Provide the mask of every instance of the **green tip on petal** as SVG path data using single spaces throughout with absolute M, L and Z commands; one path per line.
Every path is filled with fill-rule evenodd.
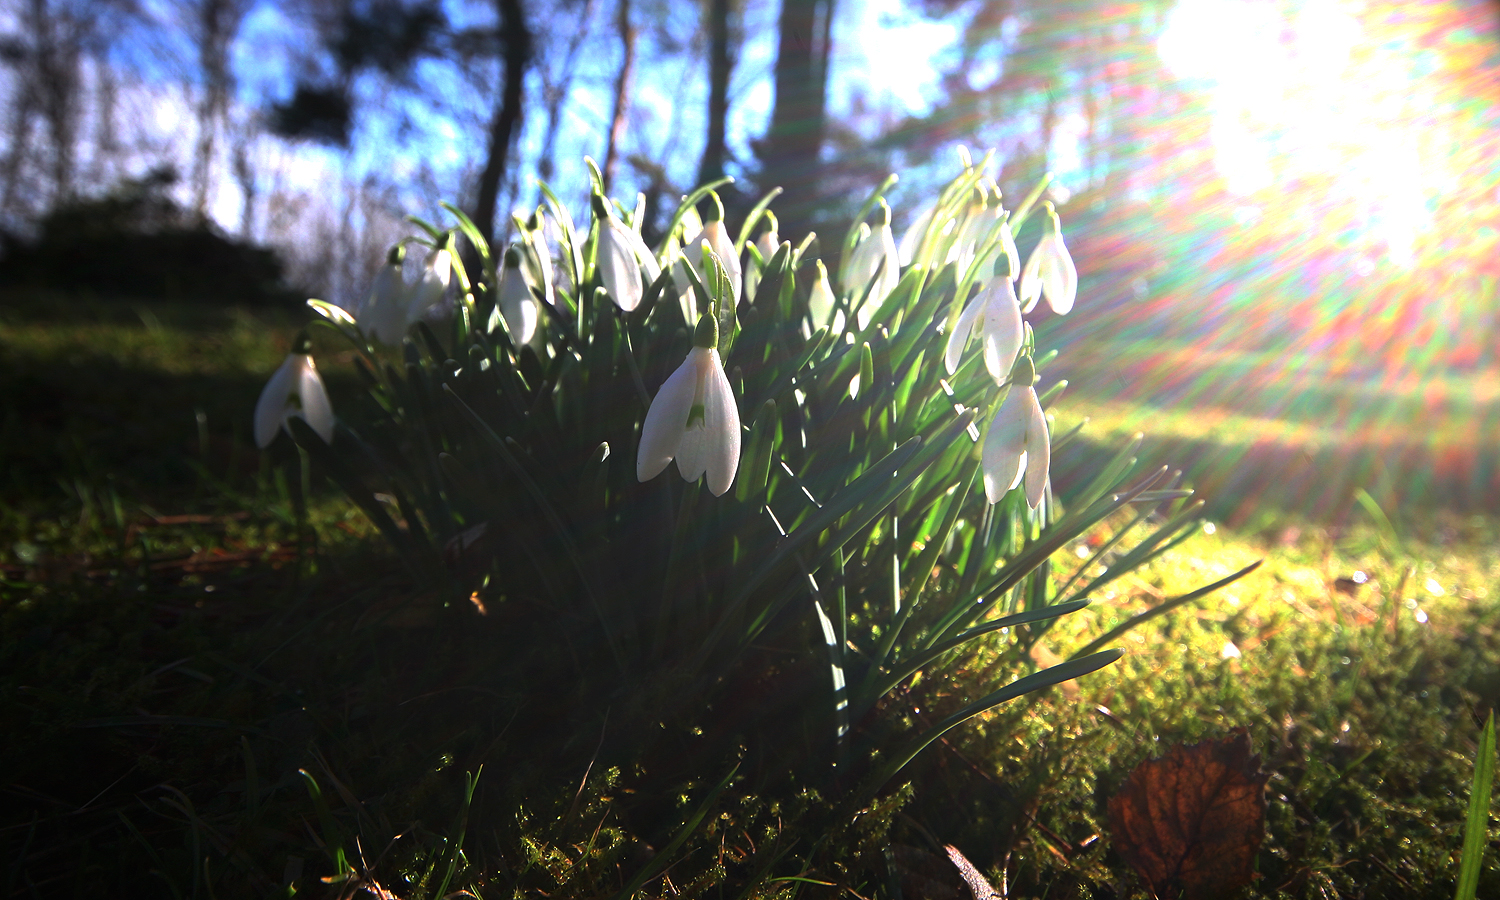
M 604 197 L 598 193 L 593 193 L 590 200 L 595 217 L 599 219 L 604 219 L 612 217 L 612 212 Z
M 994 260 L 993 269 L 995 277 L 1002 278 L 1013 281 L 1018 273 L 1015 271 L 1013 259 L 1009 253 L 1002 253 Z
M 891 208 L 883 197 L 879 199 L 879 205 L 881 210 L 882 220 L 881 225 L 889 225 L 891 221 Z
M 302 329 L 293 337 L 291 353 L 298 355 L 310 355 L 311 351 L 311 342 L 310 337 L 306 329 Z
M 701 316 L 695 330 L 694 339 L 695 347 L 706 349 L 713 349 L 717 347 L 719 335 L 719 327 L 716 319 L 711 312 Z
M 504 259 L 504 266 L 508 269 L 516 269 L 520 267 L 522 260 L 521 252 L 518 246 L 512 245 L 506 251 Z
M 1036 382 L 1036 372 L 1034 362 L 1030 356 L 1022 355 L 1017 360 L 1013 366 L 1011 373 L 1011 380 L 1013 384 L 1024 387 L 1033 386 Z
M 541 210 L 539 209 L 531 214 L 527 220 L 526 227 L 526 231 L 537 231 L 541 226 Z

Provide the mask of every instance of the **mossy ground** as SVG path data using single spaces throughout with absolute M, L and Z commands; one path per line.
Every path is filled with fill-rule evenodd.
M 338 857 L 404 898 L 464 888 L 479 896 L 598 896 L 613 892 L 664 848 L 725 771 L 650 773 L 659 795 L 639 795 L 653 760 L 593 762 L 599 735 L 579 734 L 558 750 L 510 727 L 529 686 L 479 692 L 493 627 L 410 581 L 360 514 L 312 476 L 305 491 L 294 450 L 259 454 L 244 440 L 257 391 L 290 342 L 295 317 L 227 310 L 11 298 L 0 306 L 0 499 L 0 829 L 6 896 L 269 896 L 338 894 Z M 1062 657 L 1140 611 L 1264 558 L 1261 569 L 1226 589 L 1123 635 L 1124 660 L 1084 680 L 1002 708 L 932 748 L 909 772 L 911 784 L 845 830 L 830 830 L 821 799 L 804 791 L 759 796 L 729 787 L 647 890 L 654 895 L 794 895 L 894 896 L 894 883 L 954 878 L 932 855 L 953 842 L 1015 897 L 1143 897 L 1141 883 L 1112 848 L 1104 803 L 1136 763 L 1177 745 L 1247 727 L 1269 773 L 1267 832 L 1251 897 L 1450 897 L 1479 729 L 1500 695 L 1498 520 L 1440 503 L 1387 528 L 1356 506 L 1321 521 L 1266 495 L 1232 529 L 1221 526 L 1125 578 L 1039 638 L 1031 658 Z M 923 676 L 899 699 L 930 719 L 1007 681 L 1028 664 L 999 641 L 990 652 Z M 1053 566 L 1062 581 L 1108 534 L 1084 537 Z M 335 397 L 354 387 L 336 352 L 318 355 Z M 1487 862 L 1479 896 L 1500 893 L 1500 869 Z M 467 775 L 486 765 L 467 806 Z M 546 720 L 566 731 L 565 709 Z

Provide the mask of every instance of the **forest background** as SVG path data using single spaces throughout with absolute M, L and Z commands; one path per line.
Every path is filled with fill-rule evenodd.
M 281 253 L 291 285 L 344 303 L 364 291 L 384 251 L 406 232 L 405 214 L 436 217 L 441 200 L 454 200 L 503 238 L 510 213 L 536 207 L 538 178 L 578 192 L 586 154 L 599 159 L 615 194 L 644 193 L 656 220 L 692 185 L 724 173 L 738 177 L 740 199 L 781 184 L 787 235 L 847 214 L 888 171 L 903 172 L 895 204 L 898 229 L 952 166 L 954 145 L 995 150 L 1009 197 L 1047 170 L 1096 290 L 1089 295 L 1093 311 L 1128 303 L 1203 334 L 1223 331 L 1219 318 L 1274 301 L 1279 315 L 1309 327 L 1339 299 L 1366 298 L 1352 313 L 1409 331 L 1416 294 L 1490 294 L 1494 261 L 1497 49 L 1494 6 L 1472 0 L 1425 4 L 1195 0 L 1123 3 L 944 0 L 705 0 L 701 3 L 654 0 L 13 0 L 0 10 L 0 227 L 13 239 L 33 236 L 48 211 L 156 176 L 175 176 L 169 195 L 192 217 Z M 1469 363 L 1493 344 L 1494 318 L 1437 305 L 1421 317 Z M 1234 340 L 1273 342 L 1286 332 L 1263 314 Z M 1191 281 L 1193 315 L 1170 314 Z M 1373 350 L 1394 333 L 1363 328 Z
M 1190 467 L 1201 428 L 1251 435 L 1239 454 L 1271 455 L 1260 468 L 1314 474 L 1296 458 L 1310 444 L 1357 451 L 1349 476 L 1306 502 L 1319 517 L 1348 511 L 1356 488 L 1388 506 L 1407 504 L 1398 461 L 1421 456 L 1420 497 L 1487 509 L 1500 499 L 1492 463 L 1495 399 L 1458 376 L 1490 368 L 1500 339 L 1495 288 L 1500 217 L 1496 6 L 1476 0 L 1435 3 L 1208 0 L 1169 2 L 903 0 L 291 0 L 12 0 L 0 9 L 0 225 L 10 281 L 39 280 L 14 262 L 67 229 L 198 227 L 276 251 L 286 295 L 356 303 L 410 214 L 440 219 L 440 202 L 455 201 L 500 241 L 539 201 L 538 178 L 580 204 L 586 154 L 599 160 L 615 196 L 645 195 L 648 237 L 691 185 L 729 173 L 731 219 L 774 185 L 784 237 L 840 222 L 888 171 L 904 173 L 892 196 L 898 230 L 953 167 L 956 146 L 995 151 L 1005 195 L 1016 199 L 1047 170 L 1082 274 L 1081 304 L 1066 328 L 1104 343 L 1077 358 L 1073 381 L 1163 410 L 1180 400 L 1223 413 L 1144 429 L 1180 444 L 1177 462 Z M 1093 411 L 1122 432 L 1146 424 L 1124 408 Z M 1183 363 L 1232 353 L 1235 377 Z M 1305 379 L 1361 387 L 1328 397 Z M 1283 426 L 1305 412 L 1291 440 Z

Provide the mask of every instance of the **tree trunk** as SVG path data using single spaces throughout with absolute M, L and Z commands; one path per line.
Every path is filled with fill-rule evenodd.
M 613 113 L 602 174 L 606 192 L 612 186 L 625 134 L 630 89 L 634 66 L 636 31 L 630 20 L 630 0 L 619 0 L 617 25 L 622 44 L 623 58 L 616 82 Z
M 212 182 L 212 165 L 218 134 L 224 125 L 230 97 L 233 91 L 233 77 L 229 61 L 229 47 L 238 31 L 246 11 L 246 5 L 238 0 L 200 0 L 194 12 L 197 18 L 195 26 L 200 68 L 203 79 L 202 94 L 197 110 L 199 131 L 193 169 L 193 209 L 199 220 L 206 219 L 209 193 Z
M 31 5 L 34 22 L 37 86 L 40 91 L 40 108 L 47 125 L 52 144 L 51 174 L 54 190 L 52 201 L 54 206 L 71 197 L 73 192 L 74 158 L 77 114 L 80 106 L 79 89 L 79 69 L 82 43 L 81 24 L 64 13 L 53 13 L 45 0 L 33 0 Z
M 726 141 L 726 124 L 729 107 L 729 84 L 735 60 L 730 50 L 730 30 L 731 0 L 710 0 L 709 10 L 710 52 L 710 91 L 708 103 L 708 127 L 707 138 L 698 173 L 698 184 L 706 183 L 723 176 L 727 154 Z
M 817 190 L 820 166 L 820 154 L 826 128 L 826 88 L 834 0 L 783 0 L 779 31 L 778 55 L 775 71 L 775 99 L 770 127 L 760 149 L 763 170 L 762 189 L 780 185 L 785 191 L 777 208 L 783 236 L 796 241 L 811 228 L 812 218 L 820 200 Z
M 480 233 L 492 244 L 495 236 L 494 227 L 499 189 L 507 168 L 508 153 L 522 116 L 524 70 L 531 57 L 532 37 L 527 27 L 520 0 L 496 0 L 504 64 L 504 81 L 500 101 L 492 121 L 487 161 L 480 177 L 473 220 Z

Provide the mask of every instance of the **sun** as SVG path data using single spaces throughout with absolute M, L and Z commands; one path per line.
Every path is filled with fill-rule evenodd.
M 1295 0 L 1284 5 L 1248 0 L 1184 0 L 1172 11 L 1157 49 L 1170 72 L 1209 92 L 1215 162 L 1230 192 L 1253 204 L 1286 184 L 1319 185 L 1321 196 L 1301 200 L 1338 212 L 1342 229 L 1379 248 L 1381 257 L 1401 267 L 1413 266 L 1419 234 L 1432 226 L 1429 201 L 1454 187 L 1441 158 L 1455 137 L 1432 114 L 1443 86 L 1431 77 L 1431 53 L 1421 48 L 1414 35 L 1400 33 L 1401 17 L 1372 3 L 1356 5 L 1335 0 Z

